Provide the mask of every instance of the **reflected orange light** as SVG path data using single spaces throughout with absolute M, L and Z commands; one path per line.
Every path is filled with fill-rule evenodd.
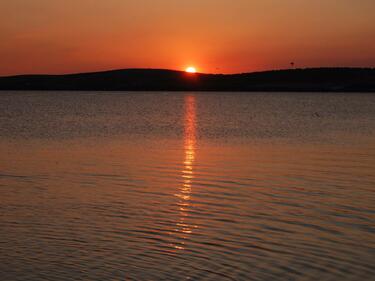
M 179 216 L 179 220 L 176 224 L 176 232 L 182 234 L 182 238 L 185 239 L 187 234 L 188 235 L 192 233 L 192 229 L 196 227 L 196 226 L 189 225 L 186 221 L 186 219 L 189 215 L 190 202 L 191 198 L 192 187 L 194 176 L 194 167 L 196 144 L 196 111 L 195 96 L 186 96 L 185 99 L 184 131 L 184 157 L 182 175 L 182 185 L 179 190 L 179 192 L 175 195 L 180 199 L 178 203 L 180 213 Z M 178 250 L 184 250 L 184 243 L 182 242 L 177 245 L 174 245 L 174 248 Z
M 184 143 L 184 148 L 185 154 L 183 175 L 184 183 L 185 188 L 191 188 L 192 180 L 194 176 L 193 170 L 193 166 L 195 158 L 196 133 L 196 118 L 195 97 L 193 96 L 187 96 L 185 99 L 185 120 Z

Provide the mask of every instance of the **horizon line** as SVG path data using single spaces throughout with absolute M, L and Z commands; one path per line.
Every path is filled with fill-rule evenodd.
M 204 72 L 188 73 L 184 70 L 171 69 L 163 68 L 136 68 L 132 67 L 128 68 L 120 68 L 97 70 L 92 71 L 76 72 L 52 73 L 28 73 L 18 74 L 4 75 L 0 75 L 0 78 L 16 77 L 21 76 L 65 76 L 74 75 L 91 74 L 111 72 L 122 71 L 135 71 L 139 70 L 160 71 L 165 71 L 182 73 L 186 73 L 192 75 L 223 75 L 223 76 L 250 74 L 262 73 L 282 71 L 312 70 L 325 69 L 363 69 L 374 70 L 375 67 L 367 67 L 345 66 L 322 66 L 318 67 L 305 67 L 285 68 L 273 69 L 253 71 L 246 72 L 226 73 L 208 73 Z

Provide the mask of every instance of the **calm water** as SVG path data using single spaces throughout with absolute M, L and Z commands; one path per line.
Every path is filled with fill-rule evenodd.
M 375 275 L 375 95 L 366 94 L 208 93 L 160 93 L 0 92 L 0 280 L 371 280 Z

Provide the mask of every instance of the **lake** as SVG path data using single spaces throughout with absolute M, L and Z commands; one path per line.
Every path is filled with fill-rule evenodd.
M 369 280 L 375 276 L 375 95 L 356 93 L 207 93 L 181 92 L 171 93 L 97 92 L 0 92 L 0 280 Z

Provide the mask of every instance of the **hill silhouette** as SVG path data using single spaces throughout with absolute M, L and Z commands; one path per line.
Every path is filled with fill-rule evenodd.
M 24 75 L 0 77 L 0 90 L 68 90 L 91 91 L 188 91 L 320 91 L 353 92 L 375 92 L 375 69 L 371 68 L 312 68 L 305 69 L 281 70 L 228 75 L 218 74 L 203 74 L 199 73 L 191 74 L 179 71 L 156 69 L 129 69 L 87 73 L 59 75 Z

